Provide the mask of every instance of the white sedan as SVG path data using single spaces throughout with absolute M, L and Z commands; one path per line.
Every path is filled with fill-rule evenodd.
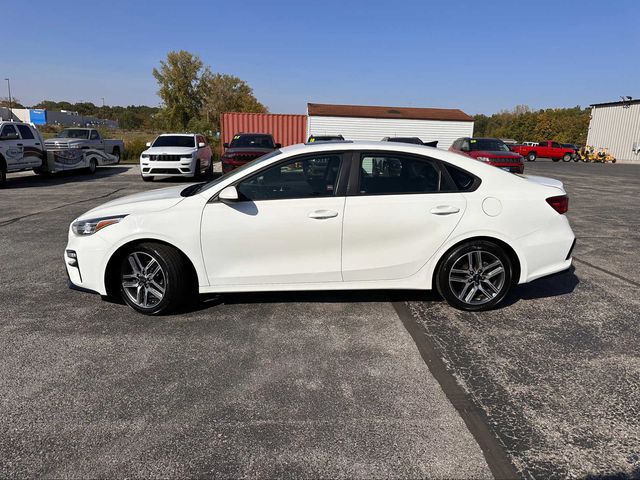
M 488 310 L 502 301 L 513 286 L 570 268 L 575 237 L 565 216 L 569 201 L 561 182 L 553 179 L 515 175 L 455 153 L 417 145 L 383 142 L 325 142 L 317 144 L 298 145 L 276 150 L 212 182 L 159 189 L 111 201 L 84 214 L 72 222 L 64 258 L 72 287 L 122 299 L 134 309 L 145 314 L 165 314 L 200 293 L 267 291 L 371 289 L 437 289 L 450 305 L 463 310 Z

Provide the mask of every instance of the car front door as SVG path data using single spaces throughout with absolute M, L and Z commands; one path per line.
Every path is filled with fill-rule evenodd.
M 7 165 L 7 171 L 19 170 L 27 167 L 24 157 L 23 141 L 20 138 L 17 130 L 13 124 L 5 124 L 0 131 L 0 137 L 2 144 L 2 149 Z
M 206 205 L 202 216 L 201 233 L 202 250 L 209 280 L 212 286 L 341 282 L 341 246 L 344 205 L 345 174 L 344 169 L 348 167 L 341 153 L 320 153 L 291 158 L 270 166 L 243 179 L 236 184 L 239 195 L 238 202 L 226 203 L 214 199 Z
M 90 130 L 88 145 L 89 144 L 91 149 L 92 148 L 99 150 L 104 151 L 105 149 L 104 143 L 100 136 L 98 131 L 94 129 Z
M 346 198 L 343 237 L 343 278 L 345 282 L 352 281 L 389 280 L 406 278 L 418 272 L 446 240 L 459 222 L 466 208 L 466 199 L 450 185 L 450 180 L 438 163 L 427 157 L 391 152 L 369 152 L 360 154 L 356 171 L 352 172 L 351 183 L 357 186 Z

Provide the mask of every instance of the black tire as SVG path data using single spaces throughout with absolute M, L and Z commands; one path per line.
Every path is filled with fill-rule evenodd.
M 537 157 L 537 154 L 534 152 L 529 152 L 527 155 L 527 161 L 532 162 L 530 161 L 535 161 Z
M 194 171 L 193 179 L 196 180 L 201 178 L 202 174 L 201 168 L 201 164 L 200 160 L 197 160 L 196 163 Z
M 436 288 L 449 305 L 461 310 L 470 311 L 483 311 L 492 309 L 504 299 L 512 286 L 513 266 L 509 257 L 503 249 L 495 243 L 484 240 L 476 240 L 467 242 L 456 247 L 445 255 L 436 274 Z M 472 268 L 478 265 L 476 252 L 480 252 L 480 263 L 483 264 L 482 268 Z M 490 290 L 488 284 L 493 282 L 497 282 L 494 286 L 497 293 Z M 475 265 L 464 267 L 470 256 Z M 494 297 L 490 298 L 481 291 L 487 291 Z M 497 261 L 502 264 L 494 267 L 490 266 Z M 500 266 L 502 266 L 502 272 L 495 273 Z M 472 298 L 466 302 L 466 297 L 471 294 Z M 485 279 L 489 274 L 493 274 L 490 279 Z M 490 267 L 487 272 L 483 269 Z M 475 287 L 475 293 L 472 292 Z M 474 273 L 470 273 L 473 269 Z
M 121 153 L 119 148 L 118 147 L 114 147 L 112 154 L 112 155 L 116 156 L 117 159 L 115 163 L 118 164 L 120 163 L 121 159 Z
M 0 167 L 0 187 L 4 186 L 4 185 L 6 182 L 6 172 L 4 168 Z
M 210 160 L 210 162 L 206 172 L 207 177 L 212 178 L 213 176 L 214 171 L 213 166 L 213 161 L 214 163 L 213 156 Z
M 558 158 L 552 158 L 552 161 L 554 162 L 558 162 L 562 159 Z
M 87 169 L 88 173 L 91 174 L 95 174 L 96 171 L 98 166 L 97 162 L 95 159 L 91 159 L 89 163 L 89 167 Z
M 121 297 L 128 305 L 138 312 L 148 315 L 160 315 L 172 311 L 181 306 L 184 300 L 191 297 L 189 289 L 193 287 L 192 282 L 186 281 L 188 271 L 183 257 L 178 250 L 170 246 L 158 243 L 149 242 L 137 245 L 131 248 L 122 258 L 118 275 L 118 283 Z M 132 297 L 138 292 L 138 287 L 125 287 L 123 282 L 136 282 L 132 277 L 133 268 L 129 260 L 134 255 L 143 261 L 137 265 L 144 266 L 144 260 L 152 258 L 156 262 L 152 270 L 158 265 L 162 272 L 156 274 L 152 280 L 141 279 L 137 282 L 147 282 L 146 285 L 155 290 L 158 285 L 164 288 L 162 298 L 158 299 L 149 292 L 145 298 L 144 291 L 139 299 L 149 300 L 149 307 L 136 302 Z M 153 303 L 153 299 L 157 300 L 157 303 Z M 143 285 L 139 288 L 148 288 Z
M 563 162 L 567 162 L 571 161 L 572 157 L 572 155 L 568 153 L 567 153 L 562 157 Z
M 154 179 L 154 177 L 152 176 L 141 176 L 142 180 L 145 182 L 152 182 Z

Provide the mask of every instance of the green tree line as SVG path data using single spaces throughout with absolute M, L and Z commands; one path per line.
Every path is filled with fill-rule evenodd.
M 501 111 L 490 116 L 482 114 L 474 115 L 474 135 L 480 137 L 511 138 L 519 142 L 532 141 L 554 140 L 563 143 L 570 143 L 585 145 L 590 117 L 590 109 L 578 106 L 570 108 L 545 109 L 534 111 L 525 105 L 520 105 L 509 111 Z

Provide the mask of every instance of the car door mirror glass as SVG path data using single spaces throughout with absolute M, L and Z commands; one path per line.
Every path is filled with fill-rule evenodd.
M 198 148 L 203 148 L 207 145 L 203 142 L 199 142 L 198 144 Z
M 151 147 L 151 142 L 146 142 L 146 147 Z
M 228 186 L 221 191 L 218 196 L 219 200 L 223 202 L 238 202 L 239 198 L 238 192 L 235 186 Z

